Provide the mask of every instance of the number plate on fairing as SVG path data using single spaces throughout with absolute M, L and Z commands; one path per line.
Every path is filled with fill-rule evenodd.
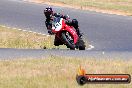
M 62 20 L 64 19 L 57 17 L 59 18 L 54 18 L 53 22 L 52 29 L 56 31 L 60 31 L 62 27 Z

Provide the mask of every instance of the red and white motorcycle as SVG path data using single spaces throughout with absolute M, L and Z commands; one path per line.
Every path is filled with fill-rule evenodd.
M 66 24 L 64 19 L 59 17 L 54 17 L 53 20 L 52 27 L 52 31 L 55 35 L 54 45 L 57 46 L 65 44 L 67 47 L 68 48 L 72 49 L 70 50 L 75 50 L 75 48 L 81 50 L 85 50 L 85 43 L 82 38 L 78 36 L 76 30 L 73 28 L 75 27 L 69 26 Z

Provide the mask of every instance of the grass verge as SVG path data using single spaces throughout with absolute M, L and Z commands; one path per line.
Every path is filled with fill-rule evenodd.
M 49 49 L 56 48 L 53 43 L 54 39 L 54 37 L 52 36 L 43 35 L 35 33 L 26 32 L 17 30 L 14 30 L 10 28 L 10 29 L 5 27 L 1 27 L 0 25 L 0 47 L 3 48 L 22 48 L 27 49 L 25 48 L 36 49 L 47 48 Z M 61 48 L 63 48 L 63 46 L 58 47 Z
M 132 60 L 124 60 L 115 58 L 111 59 L 87 58 L 78 58 L 66 57 L 62 57 L 52 56 L 52 55 L 47 58 L 36 59 L 32 58 L 21 59 L 5 60 L 0 60 L 0 88 L 80 88 L 80 86 L 76 83 L 75 76 L 76 76 L 79 65 L 82 65 L 85 70 L 90 74 L 94 73 L 105 74 L 111 74 L 109 73 L 118 74 L 124 73 L 131 74 L 132 76 Z M 91 84 L 81 86 L 81 88 L 131 88 L 132 84 L 131 83 L 129 84 L 95 84 L 97 85 Z
M 31 1 L 44 3 L 48 2 L 52 5 L 55 5 L 53 4 L 58 5 L 72 7 L 76 8 L 80 8 L 86 10 L 92 10 L 100 12 L 111 13 L 115 14 L 128 15 L 132 15 L 132 1 L 130 0 L 33 0 Z M 30 1 L 32 0 L 28 0 Z

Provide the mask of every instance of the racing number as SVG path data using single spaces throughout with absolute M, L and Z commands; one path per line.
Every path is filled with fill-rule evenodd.
M 54 25 L 54 29 L 55 31 L 59 31 L 61 29 L 62 25 L 60 22 L 56 22 Z
M 60 26 L 62 25 L 58 22 L 55 24 L 55 29 L 59 27 Z

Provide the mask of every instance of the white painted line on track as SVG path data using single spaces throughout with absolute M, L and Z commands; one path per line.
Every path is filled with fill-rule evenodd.
M 95 46 L 91 45 L 90 44 L 88 49 L 87 47 L 87 50 L 91 50 L 95 48 Z
M 104 55 L 105 53 L 103 50 L 102 54 Z
M 41 34 L 43 33 L 38 33 L 33 31 L 25 30 L 13 27 L 9 27 L 4 25 L 0 25 L 2 27 L 10 29 L 19 30 L 25 32 L 27 32 L 36 34 L 43 35 L 49 37 L 51 35 Z M 95 48 L 95 46 L 91 45 L 88 46 L 90 47 L 85 50 L 91 50 Z
M 31 33 L 32 33 L 32 31 L 28 31 Z
M 37 34 L 42 35 L 49 37 L 51 35 L 47 35 L 42 33 L 38 33 L 33 31 L 25 30 L 19 28 L 11 27 L 3 25 L 0 25 L 1 27 L 10 29 L 17 30 L 21 31 L 26 32 Z
M 17 29 L 21 31 L 23 29 Z

